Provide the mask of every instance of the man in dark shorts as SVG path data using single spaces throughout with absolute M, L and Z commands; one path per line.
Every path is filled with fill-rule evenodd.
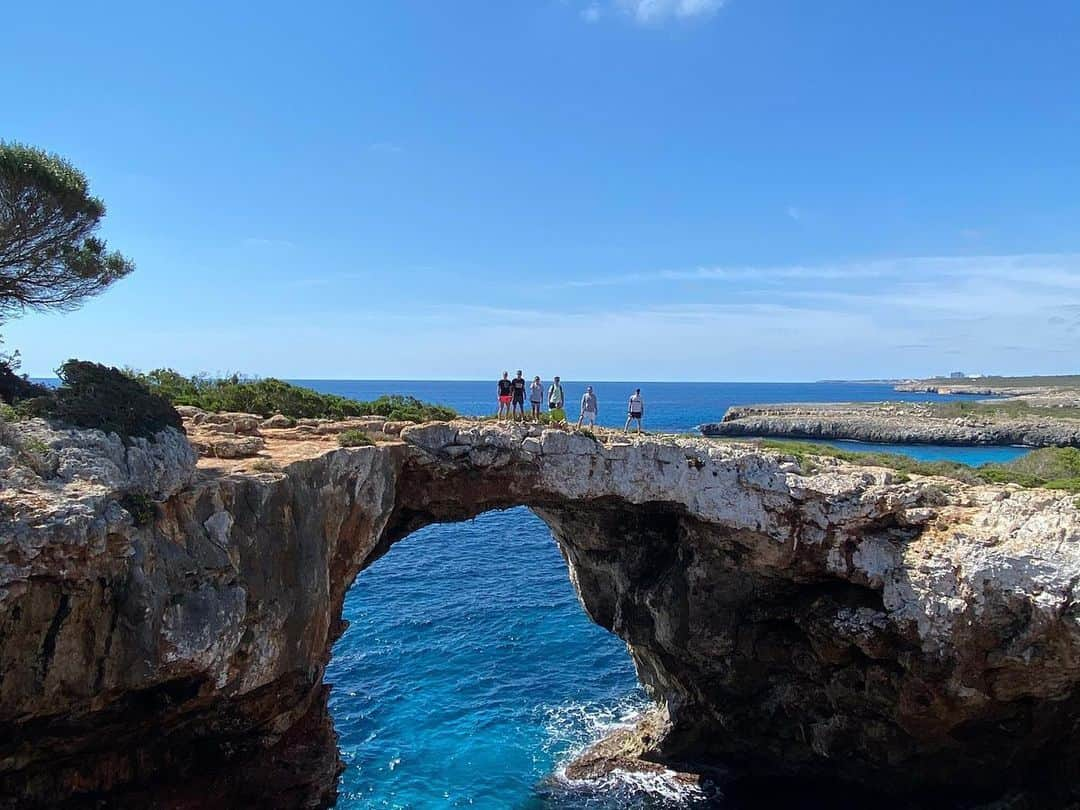
M 498 413 L 497 418 L 502 419 L 510 417 L 512 397 L 512 386 L 508 372 L 504 371 L 502 378 L 497 382 L 498 392 Z
M 637 425 L 637 432 L 641 434 L 643 427 L 644 405 L 640 387 L 630 396 L 628 403 L 628 414 L 624 431 L 628 433 L 632 421 L 636 421 Z
M 514 419 L 520 418 L 523 422 L 525 418 L 524 405 L 527 383 L 523 376 L 523 372 L 519 369 L 515 378 L 511 381 L 512 393 L 512 414 Z

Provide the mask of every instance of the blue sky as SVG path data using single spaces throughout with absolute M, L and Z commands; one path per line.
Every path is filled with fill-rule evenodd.
M 30 314 L 3 326 L 7 347 L 22 349 L 25 370 L 41 376 L 71 356 L 137 367 L 317 378 L 487 378 L 507 368 L 580 379 L 795 380 L 917 375 L 963 370 L 1008 373 L 1077 372 L 1080 335 L 1080 6 L 1074 1 L 873 3 L 862 0 L 447 0 L 297 4 L 265 0 L 247 3 L 123 3 L 17 4 L 4 12 L 0 136 L 57 150 L 83 169 L 110 208 L 103 235 L 137 262 L 137 272 L 74 314 Z

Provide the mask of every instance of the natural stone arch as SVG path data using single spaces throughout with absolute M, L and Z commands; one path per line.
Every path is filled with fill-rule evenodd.
M 671 714 L 644 754 L 672 764 L 740 762 L 772 775 L 846 780 L 896 790 L 994 790 L 1076 764 L 1078 747 L 1070 735 L 1080 644 L 1070 594 L 1080 572 L 1076 507 L 1052 494 L 959 487 L 946 494 L 938 482 L 831 462 L 810 472 L 777 452 L 686 439 L 604 437 L 527 427 L 456 423 L 409 427 L 400 441 L 297 460 L 278 474 L 200 474 L 193 480 L 162 476 L 154 522 L 139 527 L 117 503 L 131 483 L 117 483 L 41 519 L 5 546 L 0 712 L 0 786 L 4 794 L 55 802 L 75 792 L 112 791 L 111 801 L 217 796 L 226 804 L 268 795 L 293 806 L 331 797 L 337 764 L 322 678 L 332 643 L 340 635 L 343 595 L 358 573 L 404 536 L 429 523 L 462 520 L 493 509 L 527 505 L 552 528 L 588 615 L 626 640 L 641 678 Z

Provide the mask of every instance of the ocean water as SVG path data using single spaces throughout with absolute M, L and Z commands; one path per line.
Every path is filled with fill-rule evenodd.
M 563 380 L 568 419 L 576 420 L 581 397 L 587 385 L 592 385 L 599 401 L 599 423 L 608 426 L 622 426 L 626 418 L 626 401 L 636 387 L 640 387 L 646 404 L 646 429 L 680 432 L 693 430 L 698 424 L 719 420 L 731 405 L 792 402 L 890 401 L 946 401 L 971 397 L 937 395 L 918 392 L 895 392 L 891 385 L 875 383 L 747 383 L 596 382 Z M 446 381 L 296 380 L 292 381 L 323 391 L 368 401 L 387 393 L 407 393 L 426 401 L 447 405 L 466 415 L 490 415 L 496 412 L 496 381 Z M 551 377 L 543 377 L 545 393 Z
M 346 597 L 345 616 L 351 624 L 334 649 L 327 680 L 334 685 L 330 702 L 346 767 L 341 783 L 339 808 L 496 808 L 543 809 L 724 807 L 722 796 L 705 796 L 656 779 L 641 783 L 613 779 L 604 784 L 570 783 L 560 776 L 560 768 L 577 753 L 647 705 L 623 642 L 590 622 L 575 597 L 563 561 L 545 525 L 524 508 L 488 513 L 466 523 L 426 527 L 398 544 L 358 578 Z M 878 384 L 641 384 L 646 401 L 648 429 L 683 432 L 720 417 L 729 405 L 769 401 L 944 400 L 929 394 L 900 395 Z M 302 381 L 320 390 L 368 400 L 384 393 L 407 393 L 452 406 L 466 414 L 484 414 L 494 410 L 494 382 Z M 856 449 L 899 451 L 925 459 L 948 458 L 974 464 L 1006 460 L 1024 452 L 1018 448 L 903 447 L 846 443 Z M 622 425 L 625 400 L 636 383 L 598 383 L 602 424 Z M 579 399 L 584 383 L 565 383 L 568 401 Z

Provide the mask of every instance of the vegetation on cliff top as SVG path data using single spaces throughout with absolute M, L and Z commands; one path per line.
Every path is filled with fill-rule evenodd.
M 360 430 L 352 429 L 341 432 L 338 437 L 338 444 L 342 447 L 353 447 L 370 446 L 375 444 L 374 440 L 367 434 Z
M 8 419 L 29 416 L 50 417 L 78 427 L 96 428 L 126 437 L 135 436 L 149 437 L 166 427 L 181 427 L 182 422 L 173 405 L 190 405 L 209 411 L 228 411 L 252 413 L 267 416 L 281 414 L 293 418 L 343 418 L 355 416 L 377 416 L 396 421 L 449 420 L 457 415 L 452 409 L 423 402 L 411 396 L 392 395 L 365 402 L 320 392 L 274 379 L 186 377 L 170 369 L 159 369 L 145 374 L 78 360 L 69 360 L 57 372 L 62 384 L 54 390 L 35 385 L 28 398 L 16 398 L 14 407 L 6 406 L 3 416 Z
M 888 467 L 905 474 L 948 477 L 967 483 L 1014 483 L 1026 487 L 1039 487 L 1080 493 L 1080 448 L 1040 448 L 1010 462 L 985 464 L 975 467 L 952 461 L 920 461 L 904 455 L 876 452 L 861 452 L 848 450 L 825 444 L 770 439 L 751 441 L 761 447 L 779 450 L 795 458 L 802 468 L 808 472 L 814 469 L 813 457 L 829 457 L 864 465 Z
M 57 372 L 62 385 L 39 396 L 19 401 L 15 410 L 21 415 L 49 417 L 77 427 L 92 428 L 115 433 L 124 438 L 135 436 L 150 437 L 168 427 L 181 428 L 182 423 L 179 415 L 167 399 L 151 391 L 142 383 L 119 369 L 85 361 L 69 360 Z
M 962 401 L 939 402 L 928 405 L 934 416 L 945 418 L 957 418 L 987 416 L 998 416 L 1016 418 L 1037 418 L 1042 417 L 1076 419 L 1080 419 L 1080 407 L 1062 406 L 1042 406 L 1032 405 L 1022 400 L 1005 400 L 980 402 Z
M 30 381 L 26 375 L 19 373 L 20 363 L 19 351 L 9 353 L 0 351 L 0 403 L 10 405 L 18 401 L 46 395 L 50 392 L 45 386 Z
M 131 376 L 175 405 L 189 405 L 209 411 L 228 411 L 253 413 L 268 417 L 279 413 L 292 418 L 339 418 L 374 415 L 397 421 L 449 420 L 457 415 L 453 409 L 423 402 L 411 396 L 397 395 L 382 396 L 372 401 L 359 401 L 338 395 L 322 393 L 274 378 L 248 379 L 235 375 L 221 379 L 199 376 L 188 377 L 170 369 L 157 369 L 146 373 L 128 372 Z

